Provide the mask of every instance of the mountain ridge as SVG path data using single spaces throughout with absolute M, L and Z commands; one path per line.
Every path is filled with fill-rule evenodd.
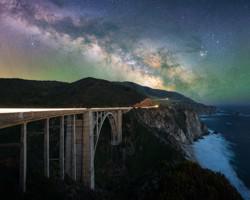
M 89 77 L 88 77 L 70 83 L 57 81 L 51 81 L 29 80 L 14 78 L 0 78 L 0 88 L 1 92 L 0 105 L 2 107 L 73 107 L 87 107 L 100 106 L 104 107 L 109 106 L 132 106 L 137 103 L 142 101 L 147 98 L 150 98 L 159 101 L 159 105 L 166 103 L 165 99 L 168 99 L 168 103 L 175 104 L 193 108 L 194 109 L 203 110 L 209 108 L 205 105 L 197 102 L 177 92 L 150 88 L 151 87 L 144 86 L 131 82 L 123 82 L 111 81 Z

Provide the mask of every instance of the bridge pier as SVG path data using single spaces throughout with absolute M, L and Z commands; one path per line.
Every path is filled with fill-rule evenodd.
M 26 192 L 26 185 L 27 167 L 27 124 L 25 123 L 21 125 L 21 137 L 20 146 L 21 144 L 20 153 L 20 168 L 19 181 L 20 189 L 22 192 Z
M 71 146 L 72 150 L 71 148 L 72 152 L 72 179 L 76 181 L 77 177 L 76 176 L 76 117 L 77 116 L 73 115 L 72 128 L 72 136 L 71 134 L 72 140 L 71 139 L 72 144 Z
M 65 168 L 64 150 L 65 143 L 64 136 L 64 116 L 61 116 L 60 119 L 60 139 L 59 144 L 60 142 L 59 147 L 59 158 L 60 174 L 60 178 L 63 180 L 65 176 L 65 171 L 64 166 Z
M 81 118 L 77 118 L 76 121 L 76 175 L 77 181 L 81 181 L 82 180 L 83 172 L 82 166 L 83 166 L 83 134 L 83 126 L 84 128 L 83 121 L 83 115 L 81 115 Z
M 49 131 L 50 128 L 49 123 L 49 119 L 48 117 L 45 121 L 44 134 L 44 173 L 45 177 L 49 178 L 50 176 L 50 145 L 49 134 L 50 136 Z
M 118 136 L 117 141 L 119 145 L 122 141 L 122 114 L 123 114 L 121 110 L 118 111 L 117 122 L 117 135 L 118 133 L 117 138 Z
M 65 146 L 65 173 L 69 176 L 74 180 L 74 164 L 73 166 L 74 160 L 73 156 L 74 150 L 74 122 L 73 115 L 70 115 L 66 117 L 66 123 Z
M 113 121 L 110 120 L 112 132 L 112 136 L 111 143 L 114 147 L 115 146 L 119 145 L 122 141 L 122 111 L 118 111 L 117 113 L 113 114 L 115 118 L 115 119 L 111 120 Z
M 94 182 L 94 125 L 93 112 L 90 111 L 83 114 L 84 121 L 83 136 L 83 178 L 83 183 L 86 185 L 84 186 L 90 187 L 90 189 L 94 190 L 95 187 Z
M 71 130 L 72 132 L 71 127 L 72 123 L 71 116 L 67 116 L 66 119 L 66 124 L 65 141 L 65 174 L 68 174 L 66 175 L 71 176 L 71 143 L 72 145 L 71 140 Z

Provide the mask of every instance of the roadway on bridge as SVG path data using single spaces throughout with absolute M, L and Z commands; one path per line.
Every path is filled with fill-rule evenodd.
M 9 113 L 19 113 L 36 112 L 43 112 L 60 111 L 91 111 L 91 110 L 95 111 L 111 110 L 128 109 L 132 109 L 134 107 L 112 107 L 110 108 L 0 108 L 0 114 Z
M 154 106 L 132 107 L 117 107 L 95 108 L 0 108 L 0 129 L 2 128 L 6 128 L 12 126 L 39 120 L 56 117 L 69 115 L 73 115 L 82 114 L 89 111 L 95 112 L 110 111 L 110 112 L 115 111 L 121 110 L 124 111 L 128 111 L 134 108 L 136 109 L 140 108 L 141 109 L 147 109 L 158 108 L 158 104 Z

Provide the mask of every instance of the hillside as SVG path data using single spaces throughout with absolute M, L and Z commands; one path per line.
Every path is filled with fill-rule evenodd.
M 1 89 L 0 107 L 95 107 L 118 106 L 131 106 L 147 98 L 155 99 L 159 104 L 181 106 L 185 108 L 191 108 L 197 111 L 201 111 L 208 112 L 214 108 L 208 107 L 182 95 L 176 92 L 172 92 L 156 89 L 154 89 L 130 82 L 112 82 L 104 80 L 91 78 L 85 78 L 78 81 L 70 83 L 51 81 L 39 81 L 16 79 L 0 79 L 0 91 Z
M 68 83 L 49 81 L 36 81 L 16 79 L 0 79 L 0 88 L 1 92 L 0 107 L 84 107 L 103 106 L 126 106 L 131 105 L 144 99 L 145 97 L 144 95 L 139 93 L 131 88 L 130 87 L 112 83 L 112 82 L 90 78 L 86 78 L 72 83 Z
M 121 83 L 117 82 L 117 84 L 125 85 L 130 87 L 137 92 L 157 101 L 158 104 L 167 105 L 173 105 L 176 107 L 180 107 L 185 109 L 189 109 L 190 108 L 198 112 L 205 113 L 207 113 L 214 112 L 216 108 L 212 106 L 208 106 L 201 103 L 199 103 L 177 92 L 172 91 L 168 91 L 157 89 L 153 89 L 149 87 L 139 85 L 135 83 L 131 82 L 123 82 Z

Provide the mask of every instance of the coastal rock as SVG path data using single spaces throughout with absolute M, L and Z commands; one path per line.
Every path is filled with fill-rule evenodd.
M 158 109 L 149 109 L 147 110 L 139 109 L 135 111 L 137 118 L 140 123 L 144 124 L 145 127 L 156 130 L 155 133 L 157 137 L 166 142 L 170 141 L 175 143 L 176 145 L 191 144 L 192 142 L 206 133 L 207 133 L 207 128 L 200 120 L 198 115 L 195 111 L 184 109 L 177 109 L 173 107 L 161 107 Z

